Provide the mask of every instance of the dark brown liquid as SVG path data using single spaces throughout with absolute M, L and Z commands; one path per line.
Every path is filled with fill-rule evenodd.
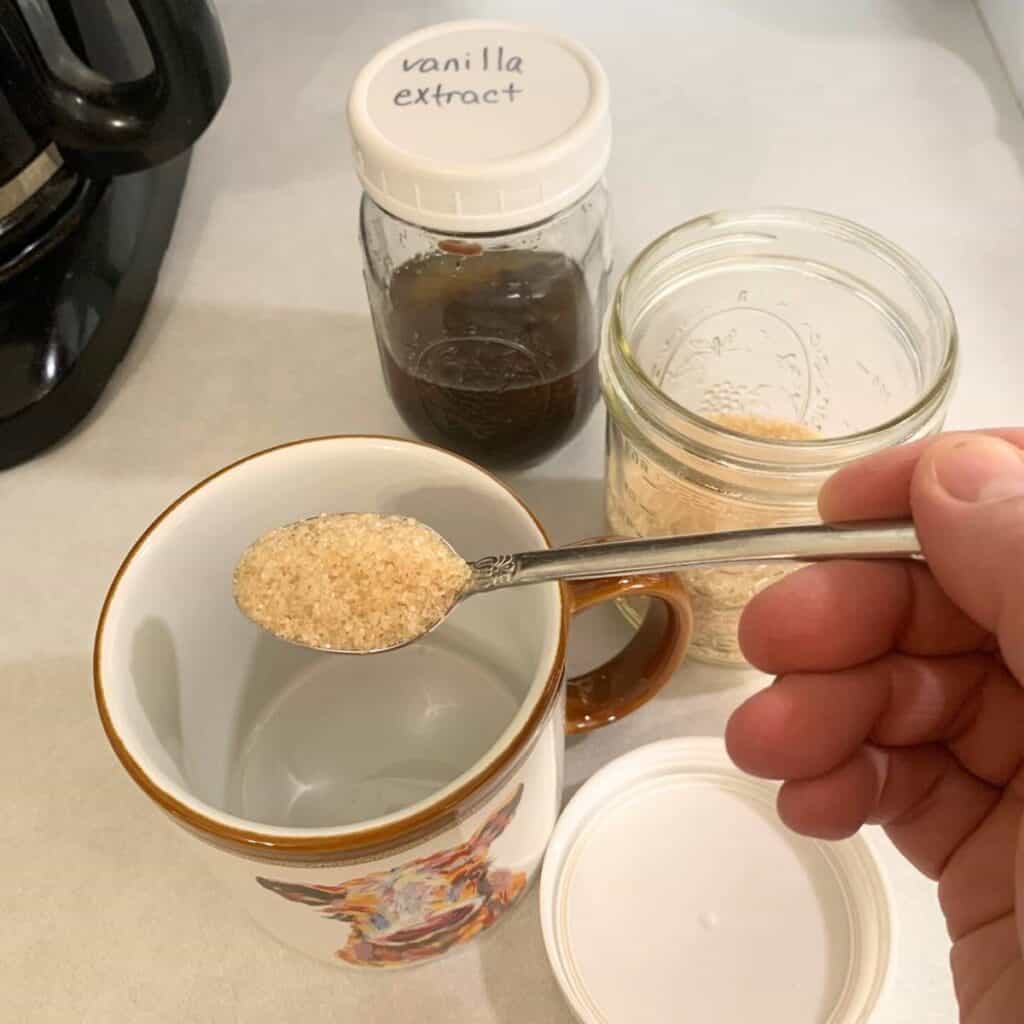
M 579 429 L 596 401 L 598 389 L 592 303 L 579 267 L 559 253 L 500 250 L 470 255 L 442 253 L 415 259 L 397 268 L 384 294 L 370 289 L 385 376 L 392 399 L 407 423 L 419 436 L 493 466 L 525 465 L 564 443 Z

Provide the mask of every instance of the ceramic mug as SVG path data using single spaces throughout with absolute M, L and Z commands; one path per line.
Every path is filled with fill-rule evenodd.
M 369 968 L 423 962 L 453 949 L 494 924 L 521 896 L 537 870 L 560 808 L 564 736 L 615 720 L 654 696 L 680 662 L 692 620 L 686 596 L 672 576 L 642 576 L 567 585 L 549 584 L 490 593 L 465 602 L 432 635 L 400 651 L 368 657 L 321 654 L 283 643 L 260 631 L 236 610 L 231 592 L 233 567 L 245 547 L 265 530 L 318 512 L 349 510 L 411 515 L 435 527 L 466 558 L 549 546 L 541 525 L 505 485 L 465 460 L 429 446 L 387 438 L 327 437 L 288 444 L 246 458 L 209 477 L 174 503 L 148 528 L 126 557 L 110 588 L 98 623 L 94 659 L 96 697 L 104 729 L 123 766 L 153 801 L 201 842 L 196 844 L 242 907 L 279 939 L 321 959 Z M 626 594 L 654 597 L 646 622 L 619 656 L 578 679 L 565 681 L 566 632 L 574 612 Z

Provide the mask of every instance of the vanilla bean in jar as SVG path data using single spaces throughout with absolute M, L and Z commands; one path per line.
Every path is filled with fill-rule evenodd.
M 496 468 L 533 463 L 569 440 L 585 422 L 600 395 L 596 363 L 599 313 L 604 308 L 610 263 L 607 194 L 602 181 L 610 146 L 607 82 L 594 57 L 570 40 L 503 23 L 475 22 L 444 25 L 404 38 L 378 55 L 358 76 L 350 98 L 349 113 L 359 173 L 365 189 L 360 217 L 367 289 L 384 377 L 397 410 L 416 435 Z

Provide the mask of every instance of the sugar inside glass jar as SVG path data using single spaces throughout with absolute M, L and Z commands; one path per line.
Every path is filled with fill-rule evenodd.
M 640 536 L 721 531 L 817 521 L 816 500 L 821 483 L 841 465 L 860 457 L 940 430 L 951 393 L 957 360 L 957 333 L 953 315 L 941 288 L 917 261 L 880 236 L 851 222 L 809 211 L 784 209 L 708 215 L 667 233 L 643 252 L 624 275 L 606 318 L 600 360 L 602 386 L 609 412 L 606 497 L 609 526 L 615 534 Z M 690 652 L 704 661 L 743 665 L 736 636 L 740 611 L 753 594 L 787 570 L 776 567 L 732 567 L 684 572 L 696 619 Z
M 380 52 L 357 76 L 348 104 L 356 167 L 364 188 L 360 219 L 366 284 L 385 381 L 398 411 L 417 435 L 492 466 L 525 465 L 564 443 L 582 426 L 598 398 L 597 347 L 610 267 L 609 204 L 603 181 L 611 144 L 608 84 L 599 62 L 581 46 L 562 37 L 503 22 L 471 21 L 442 24 L 407 36 Z

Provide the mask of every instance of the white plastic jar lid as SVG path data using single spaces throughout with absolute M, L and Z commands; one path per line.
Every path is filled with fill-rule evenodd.
M 563 210 L 587 193 L 602 178 L 610 155 L 611 129 L 608 80 L 600 64 L 585 48 L 569 39 L 514 23 L 478 20 L 445 23 L 405 36 L 376 55 L 358 74 L 349 97 L 348 114 L 357 171 L 367 193 L 378 205 L 399 218 L 431 229 L 462 234 L 508 231 L 539 222 Z
M 586 782 L 561 814 L 545 857 L 540 890 L 541 922 L 546 949 L 558 982 L 576 1017 L 585 1024 L 640 1024 L 681 1021 L 745 1024 L 771 1020 L 807 1024 L 862 1024 L 872 1015 L 887 976 L 891 936 L 889 900 L 880 870 L 863 837 L 830 844 L 797 836 L 783 827 L 774 810 L 775 785 L 743 776 L 732 766 L 719 739 L 687 738 L 650 744 L 612 762 Z

